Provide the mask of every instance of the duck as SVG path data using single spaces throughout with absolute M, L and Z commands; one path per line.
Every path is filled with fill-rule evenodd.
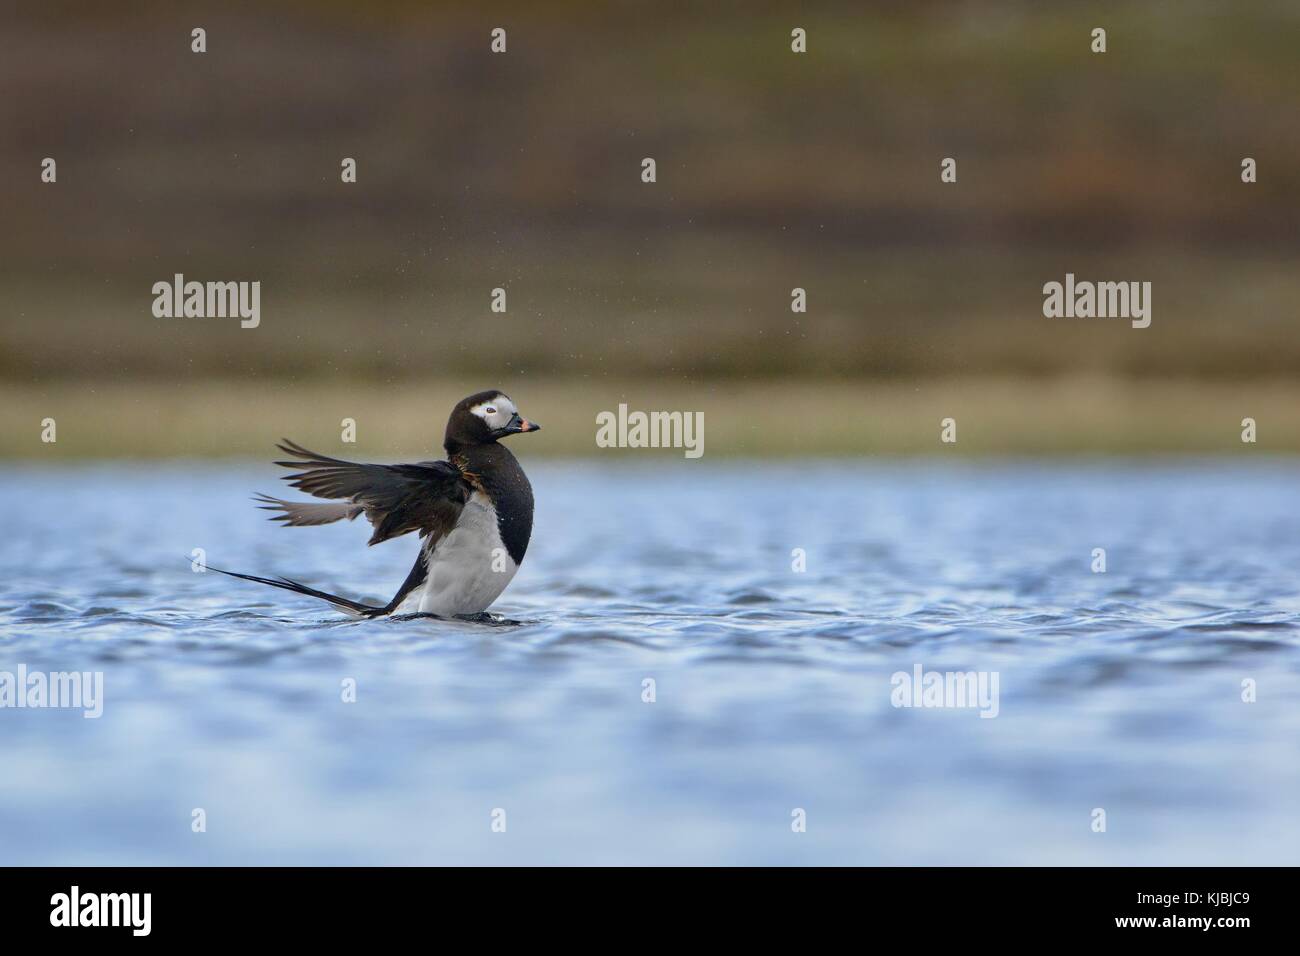
M 365 464 L 326 456 L 284 438 L 276 447 L 291 458 L 274 462 L 293 471 L 281 477 L 293 488 L 326 502 L 293 501 L 262 494 L 255 497 L 261 508 L 274 512 L 270 519 L 288 527 L 313 527 L 364 516 L 371 526 L 370 546 L 415 532 L 421 543 L 411 570 L 391 600 L 384 606 L 366 604 L 282 577 L 264 577 L 210 567 L 222 574 L 320 599 L 360 619 L 408 613 L 443 618 L 488 620 L 487 610 L 512 581 L 524 559 L 532 534 L 534 503 L 532 486 L 514 454 L 500 442 L 507 437 L 539 431 L 542 426 L 521 416 L 514 402 L 501 390 L 491 388 L 458 401 L 450 413 L 444 435 L 445 459 L 407 464 Z

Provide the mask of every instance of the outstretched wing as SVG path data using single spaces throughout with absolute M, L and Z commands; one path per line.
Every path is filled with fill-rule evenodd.
M 364 506 L 350 502 L 336 503 L 293 502 L 275 498 L 264 494 L 257 494 L 253 499 L 265 510 L 282 512 L 274 516 L 271 520 L 282 522 L 289 526 L 318 526 L 345 519 L 350 520 L 365 512 Z
M 345 499 L 347 503 L 324 504 L 289 502 L 261 495 L 264 509 L 282 512 L 273 518 L 291 526 L 312 526 L 353 518 L 363 512 L 375 530 L 368 543 L 372 545 L 415 530 L 422 536 L 440 537 L 453 528 L 472 490 L 455 466 L 445 461 L 392 465 L 355 463 L 318 454 L 286 439 L 276 446 L 296 459 L 275 462 L 296 472 L 282 477 L 295 488 L 319 498 Z

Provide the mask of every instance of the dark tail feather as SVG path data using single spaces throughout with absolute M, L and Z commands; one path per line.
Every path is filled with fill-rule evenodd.
M 233 577 L 282 589 L 323 600 L 337 607 L 361 617 L 371 618 L 390 613 L 391 608 L 368 605 L 315 589 L 284 577 L 268 578 L 220 569 L 208 565 L 207 569 Z

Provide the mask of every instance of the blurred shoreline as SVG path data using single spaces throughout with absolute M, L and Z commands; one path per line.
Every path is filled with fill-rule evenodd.
M 338 453 L 382 459 L 438 454 L 447 408 L 473 390 L 501 386 L 547 428 L 521 454 L 673 460 L 672 450 L 597 450 L 594 415 L 618 408 L 703 412 L 706 456 L 1199 454 L 1300 453 L 1300 269 L 1300 145 L 1295 74 L 1300 22 L 1294 2 L 1103 4 L 1082 18 L 1073 6 L 1011 1 L 817 4 L 797 12 L 762 4 L 678 7 L 425 4 L 402 0 L 201 4 L 144 2 L 130 7 L 38 4 L 0 13 L 0 116 L 5 225 L 0 237 L 0 456 L 5 460 L 266 456 L 282 435 Z M 1086 281 L 1150 282 L 1152 324 L 1044 316 L 1043 287 L 1070 273 Z M 260 283 L 260 325 L 244 330 L 235 318 L 155 318 L 152 287 L 179 274 L 196 281 Z M 939 420 L 957 418 L 958 443 L 940 444 Z M 509 52 L 492 53 L 489 32 L 508 25 Z M 340 445 L 342 418 L 357 419 L 357 445 Z M 1091 51 L 1095 23 L 1110 31 L 1108 52 Z M 1242 418 L 1257 420 L 1258 444 L 1240 442 Z M 808 31 L 807 54 L 791 51 L 793 26 Z M 44 418 L 56 419 L 58 443 L 40 442 Z M 645 158 L 657 160 L 655 182 L 641 181 Z M 211 45 L 193 51 L 196 24 Z
M 452 403 L 476 390 L 499 387 L 511 394 L 525 413 L 545 426 L 539 435 L 512 439 L 520 457 L 621 457 L 648 462 L 684 461 L 682 449 L 606 449 L 595 446 L 596 415 L 625 403 L 632 409 L 704 413 L 704 457 L 951 456 L 1226 455 L 1300 454 L 1300 383 L 1282 380 L 1223 383 L 1078 377 L 1061 379 L 954 379 L 877 382 L 786 380 L 693 384 L 652 379 L 517 377 L 418 382 L 197 380 L 191 383 L 68 381 L 26 386 L 0 385 L 0 460 L 71 463 L 90 459 L 223 458 L 273 458 L 275 442 L 283 436 L 346 458 L 399 459 L 441 456 L 442 429 Z M 957 421 L 957 442 L 940 442 L 940 420 L 951 417 Z M 1248 416 L 1256 421 L 1258 442 L 1243 444 L 1241 421 Z M 356 421 L 356 443 L 341 441 L 344 418 Z M 54 418 L 57 441 L 41 441 L 42 421 Z

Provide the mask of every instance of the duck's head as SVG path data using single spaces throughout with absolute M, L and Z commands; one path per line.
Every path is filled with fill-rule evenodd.
M 462 400 L 453 408 L 447 424 L 444 443 L 447 448 L 489 444 L 509 435 L 538 431 L 541 426 L 521 417 L 513 401 L 500 390 L 488 390 L 469 396 Z

